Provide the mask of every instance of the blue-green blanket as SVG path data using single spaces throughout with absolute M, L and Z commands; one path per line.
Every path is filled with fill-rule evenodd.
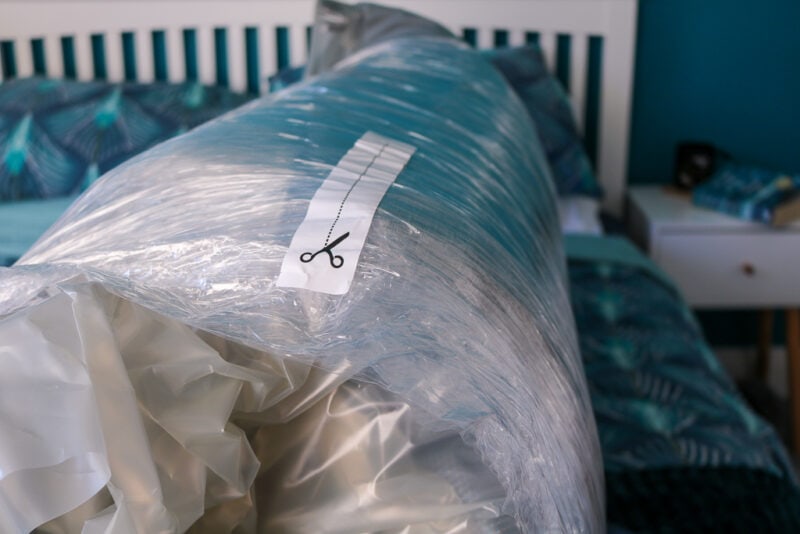
M 606 476 L 608 520 L 618 531 L 667 532 L 720 532 L 787 531 L 800 532 L 800 497 L 788 456 L 775 431 L 749 408 L 705 341 L 697 321 L 669 280 L 627 241 L 617 238 L 582 236 L 566 237 L 571 298 L 601 444 Z
M 567 237 L 571 299 L 577 324 L 581 349 L 601 438 L 606 470 L 684 466 L 732 466 L 757 468 L 788 476 L 791 471 L 786 454 L 774 430 L 749 408 L 703 338 L 702 332 L 692 313 L 667 278 L 628 242 L 617 238 Z

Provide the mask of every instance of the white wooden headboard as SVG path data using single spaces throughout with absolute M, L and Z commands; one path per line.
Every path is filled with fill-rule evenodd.
M 0 0 L 0 79 L 40 74 L 55 77 L 70 76 L 83 80 L 95 79 L 151 81 L 155 79 L 178 81 L 191 79 L 210 84 L 223 84 L 237 90 L 260 91 L 263 79 L 281 66 L 303 64 L 307 53 L 307 32 L 313 16 L 313 0 Z M 375 0 L 380 3 L 398 6 L 442 22 L 456 33 L 473 37 L 478 47 L 521 44 L 535 34 L 551 66 L 565 65 L 576 116 L 582 128 L 589 95 L 597 98 L 597 132 L 585 132 L 597 138 L 597 174 L 606 192 L 604 209 L 617 214 L 621 212 L 627 172 L 628 144 L 636 30 L 637 0 Z M 598 93 L 587 92 L 590 42 L 602 42 Z M 567 48 L 557 46 L 563 37 L 569 41 L 569 58 L 556 56 Z

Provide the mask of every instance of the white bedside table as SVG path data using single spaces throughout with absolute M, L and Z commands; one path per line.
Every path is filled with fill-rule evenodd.
M 628 226 L 631 236 L 674 281 L 690 305 L 695 308 L 730 309 L 763 309 L 759 350 L 759 363 L 762 374 L 766 371 L 771 337 L 772 309 L 786 308 L 786 335 L 789 366 L 789 389 L 791 397 L 794 453 L 800 457 L 800 222 L 781 229 L 774 229 L 759 223 L 752 223 L 692 205 L 688 196 L 661 186 L 636 186 L 629 189 Z

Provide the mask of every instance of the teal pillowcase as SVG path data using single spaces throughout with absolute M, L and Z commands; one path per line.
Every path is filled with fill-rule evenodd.
M 294 67 L 286 67 L 280 70 L 268 77 L 269 92 L 274 93 L 301 81 L 305 74 L 305 65 Z
M 540 46 L 533 44 L 518 47 L 482 51 L 483 55 L 500 71 L 523 102 L 535 124 L 555 181 L 556 188 L 560 196 L 580 195 L 598 198 L 602 197 L 602 190 L 595 176 L 572 113 L 572 109 L 566 92 L 559 82 L 548 70 Z

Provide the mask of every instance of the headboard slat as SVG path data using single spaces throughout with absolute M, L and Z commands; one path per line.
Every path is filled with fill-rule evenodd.
M 44 45 L 44 39 L 40 38 L 35 38 L 30 41 L 33 65 L 33 71 L 34 75 L 40 76 L 46 74 L 46 67 Z
M 73 42 L 76 74 L 77 79 L 86 81 L 94 79 L 94 65 L 91 47 L 91 34 L 79 34 L 74 36 Z
M 259 26 L 260 42 L 260 69 L 262 74 L 262 78 L 272 75 L 277 69 L 277 46 L 276 31 L 273 25 L 264 23 Z
M 279 69 L 289 66 L 290 62 L 289 51 L 290 44 L 289 43 L 289 31 L 288 27 L 281 25 L 275 27 L 274 32 L 276 48 L 276 59 L 277 63 L 276 68 Z
M 106 34 L 104 40 L 106 64 L 106 75 L 109 80 L 118 81 L 125 80 L 123 46 L 121 32 L 113 31 Z
M 141 82 L 148 83 L 154 81 L 154 55 L 152 43 L 152 37 L 150 32 L 141 31 L 133 35 L 135 52 L 136 50 L 135 62 L 136 79 Z
M 31 76 L 34 74 L 32 53 L 32 47 L 30 42 L 15 43 L 14 49 L 16 68 L 16 75 L 19 77 Z
M 547 66 L 551 71 L 555 71 L 557 55 L 557 34 L 552 31 L 540 31 L 538 41 L 544 55 Z
M 609 5 L 607 16 L 614 21 L 615 31 L 604 35 L 601 90 L 600 127 L 598 145 L 598 174 L 603 177 L 603 186 L 605 190 L 604 207 L 614 214 L 622 214 L 627 169 L 630 115 L 633 85 L 633 70 L 635 46 L 636 3 L 614 2 Z
M 517 28 L 509 30 L 509 46 L 514 47 L 521 46 L 526 44 L 526 31 L 520 28 Z
M 485 49 L 486 48 L 494 48 L 494 28 L 489 27 L 485 26 L 482 26 L 477 29 L 477 47 Z
M 501 48 L 509 46 L 509 31 L 506 29 L 494 29 L 493 34 L 493 39 L 492 46 L 496 48 Z
M 227 40 L 228 53 L 227 58 L 229 87 L 236 91 L 242 92 L 246 91 L 246 68 L 245 45 L 245 30 L 244 25 L 240 24 L 228 25 Z
M 167 66 L 167 80 L 174 83 L 186 80 L 186 69 L 184 53 L 184 45 L 183 41 L 182 28 L 173 24 L 172 26 L 165 28 L 165 43 Z
M 249 26 L 245 28 L 246 70 L 246 86 L 249 93 L 257 94 L 260 90 L 260 77 L 261 77 L 259 60 L 260 56 L 260 37 L 258 27 Z
M 217 85 L 226 87 L 229 85 L 228 64 L 228 33 L 225 27 L 213 27 L 214 53 L 213 66 Z
M 571 46 L 570 69 L 570 95 L 574 113 L 578 128 L 581 133 L 584 131 L 585 107 L 588 72 L 588 54 L 589 40 L 588 35 L 581 33 L 572 34 Z
M 306 34 L 304 25 L 298 24 L 294 24 L 289 28 L 290 36 L 290 65 L 300 65 L 306 62 L 307 56 Z
M 107 76 L 106 61 L 105 34 L 99 33 L 93 33 L 90 37 L 90 43 L 92 58 L 92 78 L 98 80 L 105 80 L 109 78 Z
M 127 81 L 135 81 L 137 78 L 136 73 L 137 67 L 136 58 L 135 37 L 133 33 L 128 31 L 120 33 L 120 40 L 122 48 L 123 66 L 124 79 Z
M 214 48 L 214 29 L 210 26 L 198 26 L 195 33 L 196 37 L 197 61 L 199 79 L 203 84 L 212 85 L 216 84 L 216 68 Z
M 185 68 L 187 81 L 199 81 L 199 70 L 197 52 L 197 32 L 195 28 L 185 28 L 182 30 L 183 56 L 183 61 Z
M 166 32 L 162 27 L 151 32 L 150 38 L 153 54 L 153 76 L 155 81 L 166 81 L 169 75 L 167 70 L 170 66 L 168 59 L 166 47 L 167 47 L 167 41 Z
M 9 63 L 14 61 L 10 49 L 13 45 L 13 41 L 5 41 L 0 38 L 0 81 L 12 76 L 13 74 L 11 65 Z
M 45 70 L 48 76 L 56 78 L 62 78 L 64 74 L 63 55 L 60 40 L 58 36 L 52 35 L 44 37 L 45 66 Z
M 77 76 L 77 71 L 76 66 L 74 37 L 69 35 L 65 35 L 60 37 L 59 41 L 61 50 L 60 59 L 63 66 L 64 77 L 71 79 L 75 79 Z

